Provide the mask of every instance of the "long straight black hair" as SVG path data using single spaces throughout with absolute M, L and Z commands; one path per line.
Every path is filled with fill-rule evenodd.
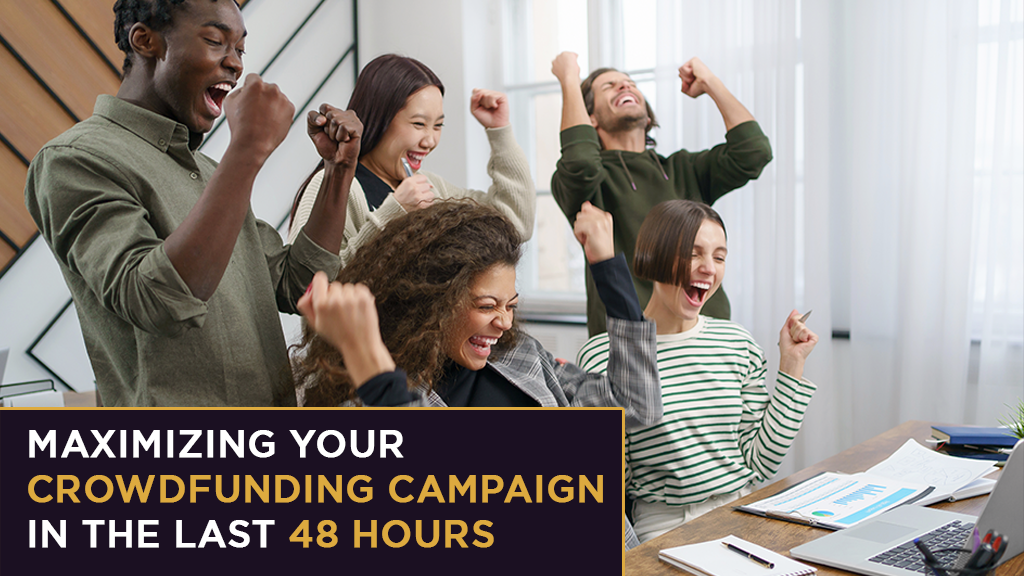
M 405 107 L 409 97 L 426 86 L 437 86 L 443 97 L 445 89 L 441 81 L 431 69 L 416 59 L 394 54 L 385 54 L 369 62 L 359 74 L 348 104 L 348 110 L 354 111 L 363 124 L 359 158 L 363 157 L 377 146 L 396 114 Z M 324 165 L 322 158 L 315 168 L 300 186 L 291 209 L 290 222 L 293 221 L 304 191 L 313 177 Z

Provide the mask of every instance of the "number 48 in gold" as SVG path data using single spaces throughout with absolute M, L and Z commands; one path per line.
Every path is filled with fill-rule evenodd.
M 318 535 L 316 539 L 318 546 L 325 548 L 332 548 L 338 544 L 338 538 L 336 534 L 337 526 L 335 522 L 331 520 L 324 520 L 317 525 Z M 304 548 L 308 548 L 313 539 L 309 534 L 309 521 L 304 519 L 290 536 L 288 541 L 295 542 L 301 542 Z

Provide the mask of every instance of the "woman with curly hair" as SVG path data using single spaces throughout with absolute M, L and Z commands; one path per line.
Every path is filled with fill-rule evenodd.
M 612 343 L 606 375 L 589 374 L 575 365 L 559 362 L 534 339 L 517 328 L 514 315 L 518 300 L 515 285 L 515 268 L 520 256 L 521 236 L 509 220 L 492 208 L 469 201 L 445 201 L 398 218 L 361 249 L 331 284 L 320 274 L 298 306 L 308 321 L 296 374 L 306 386 L 307 405 L 333 405 L 353 401 L 376 406 L 417 405 L 454 406 L 622 406 L 625 410 L 627 427 L 652 424 L 662 417 L 654 358 L 654 325 L 643 319 L 623 256 L 614 254 L 611 215 L 586 204 L 574 225 L 608 309 Z
M 436 198 L 471 198 L 496 208 L 512 222 L 525 242 L 532 235 L 536 198 L 528 160 L 514 138 L 509 119 L 509 103 L 504 93 L 474 88 L 470 101 L 470 112 L 485 129 L 491 150 L 487 171 L 493 183 L 488 191 L 464 189 L 433 173 L 419 170 L 428 156 L 439 144 L 445 117 L 443 107 L 444 85 L 431 69 L 417 59 L 386 53 L 370 61 L 358 75 L 347 109 L 354 112 L 363 124 L 359 162 L 349 195 L 342 248 L 340 254 L 344 267 L 360 247 L 396 218 L 429 205 Z M 294 241 L 309 218 L 324 178 L 322 161 L 300 188 L 292 207 L 289 241 Z

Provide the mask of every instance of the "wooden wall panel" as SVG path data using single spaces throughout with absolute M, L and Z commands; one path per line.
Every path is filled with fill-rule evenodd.
M 72 126 L 75 116 L 82 120 L 91 115 L 97 94 L 115 94 L 120 84 L 119 72 L 124 57 L 113 40 L 113 0 L 0 0 L 0 36 L 9 48 L 0 44 L 0 133 L 22 156 L 30 160 L 44 144 Z M 18 156 L 0 143 L 0 231 L 18 246 L 14 250 L 6 241 L 0 240 L 0 276 L 7 266 L 34 238 L 36 229 L 24 206 L 23 194 L 27 168 Z
M 0 271 L 4 270 L 8 264 L 13 259 L 16 254 L 14 250 L 9 247 L 6 243 L 0 242 Z
M 114 14 L 112 8 L 116 0 L 54 0 L 71 16 L 116 69 L 120 70 L 125 55 L 115 44 L 113 31 L 114 23 Z
M 45 143 L 72 126 L 74 121 L 57 103 L 32 77 L 6 49 L 0 48 L 0 78 L 4 78 L 4 97 L 0 107 L 0 129 L 6 137 L 25 158 L 31 159 Z
M 58 4 L 70 15 L 117 70 L 121 70 L 125 55 L 116 45 L 113 32 L 114 20 L 113 6 L 117 0 L 51 0 Z M 240 0 L 239 5 L 244 6 L 247 0 Z
M 83 119 L 91 115 L 97 95 L 102 93 L 115 94 L 120 84 L 120 78 L 91 47 L 53 3 L 45 0 L 0 3 L 0 33 L 27 63 L 79 118 Z
M 25 245 L 36 230 L 25 206 L 23 192 L 27 171 L 27 167 L 5 146 L 0 146 L 0 207 L 0 230 L 20 246 Z

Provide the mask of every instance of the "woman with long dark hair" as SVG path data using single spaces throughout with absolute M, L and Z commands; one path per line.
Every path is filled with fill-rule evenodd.
M 424 64 L 414 59 L 387 53 L 369 62 L 359 75 L 347 108 L 357 114 L 364 127 L 356 176 L 351 186 L 341 256 L 345 266 L 357 249 L 398 216 L 430 205 L 435 198 L 471 198 L 495 208 L 511 221 L 524 241 L 532 235 L 536 198 L 528 161 L 513 137 L 509 120 L 509 104 L 504 94 L 488 90 L 473 90 L 470 111 L 486 130 L 491 149 L 487 170 L 494 183 L 487 192 L 460 188 L 435 174 L 420 170 L 425 159 L 439 144 L 444 118 L 443 103 L 444 87 L 440 79 Z M 289 239 L 296 238 L 308 217 L 322 183 L 322 161 L 301 186 L 293 203 Z

